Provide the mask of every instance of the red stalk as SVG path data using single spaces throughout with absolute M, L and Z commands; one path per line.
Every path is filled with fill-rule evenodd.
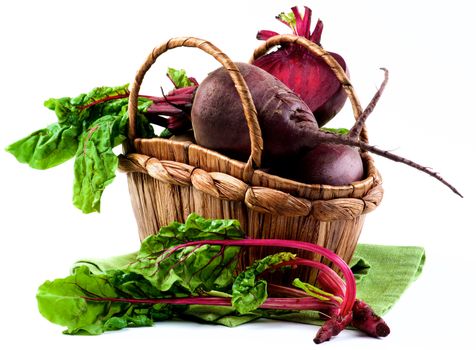
M 354 276 L 348 265 L 335 253 L 323 247 L 307 242 L 290 240 L 270 239 L 243 239 L 241 240 L 207 240 L 185 243 L 174 247 L 168 250 L 168 253 L 171 254 L 175 251 L 190 246 L 209 244 L 211 245 L 234 246 L 265 246 L 272 247 L 291 248 L 304 250 L 318 254 L 326 258 L 335 264 L 341 271 L 344 277 L 346 284 L 346 286 L 343 297 L 343 302 L 341 306 L 341 314 L 344 315 L 348 314 L 352 309 L 356 295 L 356 288 Z M 299 259 L 303 262 L 304 259 Z M 293 262 L 297 265 L 296 261 Z
M 346 286 L 336 272 L 326 265 L 317 261 L 299 258 L 294 259 L 296 260 L 281 263 L 277 267 L 283 266 L 296 265 L 300 265 L 312 267 L 321 270 L 321 274 L 319 275 L 321 283 L 326 290 L 337 296 L 342 297 L 345 295 L 345 290 Z
M 85 300 L 102 302 L 106 301 L 111 302 L 121 302 L 139 304 L 158 304 L 181 305 L 201 305 L 224 306 L 231 306 L 231 298 L 217 297 L 194 297 L 172 298 L 143 299 L 129 298 L 114 298 L 92 297 L 83 297 Z M 264 309 L 289 310 L 314 310 L 318 311 L 323 309 L 327 310 L 330 308 L 335 307 L 332 302 L 322 301 L 312 297 L 288 297 L 282 298 L 270 297 L 259 307 Z

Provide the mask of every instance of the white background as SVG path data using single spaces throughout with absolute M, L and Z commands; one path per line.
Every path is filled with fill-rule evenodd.
M 435 180 L 406 166 L 379 158 L 376 163 L 384 178 L 385 195 L 382 205 L 367 217 L 360 241 L 370 243 L 424 246 L 428 254 L 424 273 L 385 317 L 392 330 L 391 336 L 381 340 L 369 339 L 349 330 L 321 347 L 331 349 L 375 349 L 428 348 L 432 345 L 470 347 L 474 325 L 474 222 L 475 102 L 474 12 L 469 1 L 364 1 L 314 1 L 302 2 L 242 0 L 238 2 L 186 1 L 3 1 L 0 7 L 0 90 L 1 112 L 0 144 L 1 148 L 55 121 L 54 114 L 42 106 L 49 97 L 75 96 L 101 84 L 112 86 L 131 82 L 136 71 L 151 49 L 172 37 L 191 35 L 210 40 L 236 61 L 247 61 L 258 43 L 254 36 L 260 28 L 286 33 L 288 29 L 273 18 L 294 5 L 307 5 L 314 10 L 314 22 L 319 17 L 324 21 L 323 46 L 344 56 L 351 70 L 351 79 L 364 106 L 371 97 L 382 80 L 381 66 L 390 69 L 390 81 L 382 99 L 368 122 L 371 143 L 432 167 L 456 186 L 466 197 L 461 199 Z M 314 349 L 312 339 L 317 329 L 313 326 L 264 321 L 229 329 L 224 327 L 172 322 L 161 323 L 151 328 L 129 329 L 96 337 L 73 337 L 62 335 L 62 328 L 47 322 L 36 310 L 35 290 L 44 280 L 66 276 L 72 263 L 79 258 L 111 256 L 137 250 L 139 243 L 124 174 L 120 174 L 104 194 L 101 214 L 82 215 L 72 204 L 72 161 L 48 171 L 32 170 L 1 150 L 0 291 L 1 295 L 0 342 L 2 348 L 19 349 L 33 344 L 55 349 L 109 348 L 113 349 L 190 347 L 209 350 L 226 346 Z M 166 67 L 184 68 L 200 81 L 217 63 L 197 49 L 178 49 L 161 57 L 146 79 L 142 92 L 159 95 L 161 86 L 168 87 L 164 76 Z M 350 126 L 353 118 L 348 104 L 334 122 L 335 126 Z

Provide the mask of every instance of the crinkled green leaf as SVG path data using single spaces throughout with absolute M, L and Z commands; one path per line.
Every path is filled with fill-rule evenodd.
M 258 279 L 258 276 L 266 270 L 278 264 L 295 259 L 296 255 L 288 252 L 281 252 L 255 261 L 252 265 L 248 267 L 237 276 L 232 287 L 232 306 L 240 313 L 246 313 L 255 310 L 265 302 L 267 298 L 267 284 L 266 280 Z
M 100 200 L 105 187 L 113 181 L 118 165 L 118 159 L 112 149 L 126 139 L 124 129 L 127 124 L 127 118 L 109 115 L 96 120 L 89 128 L 87 134 L 83 136 L 81 143 L 76 156 L 74 167 L 75 178 L 73 203 L 86 214 L 95 211 L 100 211 Z
M 100 211 L 100 200 L 105 187 L 113 181 L 118 164 L 117 158 L 112 149 L 126 140 L 128 132 L 128 120 L 127 111 L 129 90 L 127 85 L 115 87 L 99 87 L 73 98 L 65 97 L 57 99 L 50 99 L 45 102 L 45 106 L 55 112 L 58 122 L 35 132 L 25 138 L 10 145 L 5 149 L 16 157 L 18 161 L 29 164 L 33 168 L 46 169 L 60 164 L 75 156 L 73 196 L 73 203 L 85 213 Z M 139 98 L 136 129 L 139 137 L 155 137 L 153 128 L 143 114 L 152 103 L 148 98 Z
M 101 87 L 95 88 L 89 92 L 85 93 L 73 98 L 68 97 L 58 98 L 59 99 L 52 98 L 44 102 L 44 105 L 49 109 L 54 111 L 58 119 L 58 123 L 61 125 L 78 125 L 89 119 L 91 121 L 101 116 L 111 114 L 112 109 L 117 108 L 117 106 L 111 106 L 111 102 L 122 105 L 127 104 L 128 92 L 128 84 L 120 86 L 114 87 Z M 96 104 L 90 108 L 86 108 L 90 105 L 102 100 L 106 100 L 108 98 L 116 97 L 118 96 L 123 96 L 123 99 L 116 99 L 105 102 L 107 103 Z
M 133 304 L 126 302 L 92 301 L 85 298 L 103 298 L 140 297 L 151 290 L 136 290 L 137 294 L 123 293 L 127 288 L 117 288 L 118 280 L 113 277 L 117 272 L 113 271 L 109 273 L 92 273 L 87 266 L 77 266 L 71 275 L 65 278 L 46 282 L 40 286 L 37 295 L 39 311 L 45 318 L 54 323 L 67 327 L 65 334 L 83 334 L 96 335 L 108 330 L 113 330 L 135 326 L 150 326 L 154 322 L 172 317 L 172 311 L 170 305 L 160 304 L 151 305 L 141 304 Z
M 75 270 L 74 274 L 63 279 L 57 279 L 53 281 L 46 281 L 39 289 L 37 295 L 38 306 L 41 314 L 51 322 L 67 327 L 66 333 L 73 333 L 75 334 L 83 332 L 89 334 L 99 334 L 103 332 L 103 324 L 112 314 L 119 313 L 126 306 L 120 303 L 111 304 L 86 301 L 83 297 L 88 296 L 111 297 L 118 297 L 114 288 L 105 277 L 101 277 L 91 274 L 87 267 L 82 267 Z
M 234 274 L 238 261 L 240 247 L 212 245 L 192 246 L 171 252 L 167 249 L 186 242 L 203 240 L 234 239 L 243 238 L 244 234 L 237 220 L 217 219 L 206 219 L 192 212 L 184 223 L 174 222 L 170 225 L 162 227 L 158 233 L 149 237 L 142 242 L 140 250 L 135 262 L 128 265 L 127 272 L 142 275 L 150 284 L 164 295 L 183 296 L 197 295 L 200 291 L 220 291 L 229 290 L 234 280 Z
M 168 68 L 167 72 L 167 76 L 168 76 L 175 86 L 176 88 L 180 88 L 184 87 L 193 86 L 194 84 L 188 77 L 185 70 L 184 69 L 180 69 Z
M 122 258 L 115 258 L 109 263 L 81 260 L 72 270 L 72 274 L 65 278 L 46 282 L 39 288 L 37 296 L 39 309 L 42 315 L 50 321 L 67 327 L 66 334 L 99 334 L 107 330 L 120 329 L 125 327 L 150 325 L 154 322 L 182 314 L 188 307 L 159 304 L 136 303 L 102 300 L 88 300 L 84 298 L 116 298 L 145 299 L 175 297 L 183 297 L 195 295 L 219 295 L 231 291 L 240 249 L 239 247 L 224 247 L 213 245 L 192 246 L 177 250 L 171 254 L 166 249 L 198 237 L 205 239 L 218 239 L 231 236 L 238 238 L 242 235 L 237 220 L 207 220 L 193 213 L 184 224 L 180 225 L 176 223 L 163 229 L 168 234 L 172 231 L 177 231 L 176 236 L 172 241 L 168 236 L 164 241 L 156 240 L 158 247 L 153 249 L 151 241 L 146 243 L 147 249 L 142 249 L 142 255 L 130 254 Z M 230 317 L 227 322 L 233 323 Z M 144 251 L 151 252 L 147 256 Z
M 70 125 L 61 126 L 56 123 L 43 129 L 39 130 L 20 140 L 8 146 L 6 150 L 16 157 L 19 162 L 28 164 L 31 167 L 37 169 L 47 169 L 58 165 L 72 158 L 76 153 L 78 146 L 78 138 L 82 131 L 81 127 Z
M 149 236 L 143 241 L 139 252 L 139 256 L 148 256 L 152 254 L 162 253 L 164 249 L 186 242 L 202 240 L 213 240 L 236 239 L 244 238 L 244 233 L 241 229 L 239 221 L 232 219 L 207 219 L 195 213 L 191 213 L 187 218 L 185 223 L 174 222 L 169 225 L 160 227 L 158 234 Z
M 113 151 L 114 148 L 124 142 L 127 138 L 128 129 L 127 104 L 124 100 L 114 100 L 104 106 L 101 114 L 111 112 L 120 108 L 120 111 L 115 115 L 105 115 L 91 123 L 87 129 L 87 132 L 83 133 L 79 147 L 76 154 L 74 169 L 74 186 L 73 203 L 85 213 L 100 212 L 100 203 L 103 191 L 114 180 L 118 165 L 118 160 L 117 156 Z M 145 109 L 149 102 L 143 100 L 140 109 Z M 150 133 L 144 125 L 143 130 Z

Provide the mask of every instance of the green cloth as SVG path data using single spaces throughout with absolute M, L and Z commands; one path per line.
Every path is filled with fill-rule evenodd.
M 364 300 L 379 315 L 384 315 L 389 309 L 393 307 L 404 292 L 420 275 L 425 261 L 425 252 L 423 248 L 411 246 L 392 246 L 380 245 L 358 244 L 350 265 L 356 279 L 357 287 L 357 298 Z M 73 268 L 80 265 L 87 265 L 93 273 L 104 271 L 110 269 L 116 269 L 124 267 L 135 258 L 136 252 L 131 254 L 105 259 L 82 260 L 77 262 Z M 323 323 L 316 311 L 282 312 L 270 313 L 267 318 L 319 325 Z M 246 318 L 238 322 L 230 315 L 212 315 L 214 322 L 229 326 L 236 325 L 250 321 Z M 209 316 L 201 318 L 207 322 Z
M 425 260 L 425 252 L 422 247 L 406 246 L 392 246 L 380 245 L 358 244 L 353 257 L 349 265 L 354 273 L 357 287 L 357 297 L 367 303 L 378 315 L 382 316 L 394 306 L 404 292 L 418 277 L 421 273 Z M 319 319 L 319 313 L 315 311 L 301 311 L 292 313 L 270 315 L 269 318 L 294 322 L 318 325 L 322 325 L 323 321 Z
M 422 247 L 406 246 L 389 246 L 379 245 L 359 244 L 357 247 L 350 265 L 356 277 L 357 283 L 357 298 L 361 299 L 370 305 L 377 314 L 382 315 L 386 313 L 394 305 L 409 286 L 420 276 L 425 260 L 425 252 Z

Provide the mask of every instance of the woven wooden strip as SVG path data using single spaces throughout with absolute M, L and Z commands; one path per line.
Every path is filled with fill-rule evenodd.
M 182 186 L 188 186 L 191 184 L 190 177 L 194 169 L 194 167 L 182 163 L 171 161 L 160 161 L 156 158 L 152 158 L 147 162 L 146 167 L 147 173 L 152 177 L 166 183 Z
M 195 188 L 216 198 L 231 201 L 242 201 L 245 199 L 245 195 L 248 188 L 248 185 L 242 181 L 228 174 L 217 172 L 207 172 L 201 169 L 195 169 L 191 177 L 192 184 Z
M 212 196 L 220 199 L 220 194 L 214 183 L 213 179 L 207 171 L 197 168 L 196 168 L 192 174 L 191 179 L 192 184 L 195 188 Z
M 378 185 L 371 189 L 363 198 L 365 202 L 365 207 L 363 211 L 364 214 L 368 213 L 374 210 L 381 202 L 383 198 L 383 195 L 384 191 L 382 186 Z
M 312 215 L 316 218 L 322 221 L 346 220 L 350 220 L 354 219 L 362 214 L 365 207 L 365 203 L 363 200 L 355 198 L 337 198 L 339 199 L 322 200 L 312 201 Z
M 208 172 L 202 169 L 178 162 L 170 161 L 161 161 L 155 158 L 137 154 L 130 154 L 121 158 L 120 169 L 127 172 L 139 172 L 146 173 L 164 183 L 182 186 L 192 186 L 196 189 L 213 197 L 229 201 L 244 201 L 249 208 L 258 212 L 291 217 L 311 215 L 315 218 L 322 221 L 351 220 L 361 215 L 372 211 L 379 205 L 383 197 L 383 189 L 381 185 L 375 186 L 362 198 L 342 198 L 312 201 L 305 198 L 299 198 L 288 193 L 270 188 L 258 186 L 249 186 L 243 181 L 225 173 L 217 172 Z
M 216 172 L 209 172 L 210 176 L 213 178 L 215 186 L 220 194 L 219 198 L 228 200 L 233 201 L 244 201 L 246 193 L 249 187 L 246 183 L 230 175 L 224 173 Z
M 309 215 L 311 208 L 311 203 L 309 200 L 295 197 L 287 193 L 280 191 L 264 187 L 259 187 L 250 187 L 246 193 L 245 200 L 245 204 L 251 209 L 262 213 L 266 213 L 285 216 L 305 216 Z
M 118 158 L 119 158 L 119 163 L 118 168 L 122 171 L 127 173 L 132 172 L 136 172 L 147 173 L 147 170 L 145 168 L 145 162 L 151 157 L 140 154 L 136 154 L 130 155 L 133 157 L 126 156 L 121 154 Z

